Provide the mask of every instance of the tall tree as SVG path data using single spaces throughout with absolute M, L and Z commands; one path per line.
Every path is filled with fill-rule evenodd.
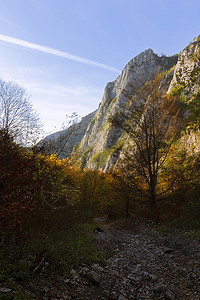
M 30 140 L 32 136 L 33 138 L 33 133 L 37 131 L 41 127 L 38 116 L 33 109 L 29 98 L 30 98 L 27 94 L 26 90 L 16 84 L 12 82 L 6 82 L 0 79 L 0 127 L 1 133 L 5 132 L 5 135 L 9 135 L 17 141 L 17 142 L 27 144 Z
M 173 141 L 175 140 L 178 129 L 176 122 L 179 113 L 178 102 L 177 98 L 168 96 L 165 91 L 161 88 L 162 82 L 162 75 L 156 75 L 151 82 L 147 83 L 135 93 L 126 106 L 121 108 L 115 115 L 110 118 L 112 124 L 122 128 L 127 135 L 128 141 L 119 159 L 118 166 L 122 171 L 124 176 L 129 184 L 134 190 L 135 194 L 150 204 L 152 209 L 156 211 L 156 204 L 170 188 L 170 184 L 164 186 L 158 179 L 164 170 L 164 166 Z

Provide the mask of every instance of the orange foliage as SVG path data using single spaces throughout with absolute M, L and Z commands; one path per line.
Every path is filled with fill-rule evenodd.
M 14 230 L 21 230 L 24 222 L 27 217 L 31 212 L 43 209 L 49 209 L 41 198 L 41 190 L 45 188 L 51 190 L 52 185 L 56 183 L 58 185 L 62 178 L 65 178 L 65 184 L 73 184 L 75 171 L 69 164 L 68 160 L 64 160 L 62 161 L 58 160 L 56 156 L 45 157 L 40 154 L 34 153 L 18 146 L 8 137 L 1 139 L 0 148 L 0 163 L 1 167 L 0 172 L 0 230 L 1 234 L 12 232 Z

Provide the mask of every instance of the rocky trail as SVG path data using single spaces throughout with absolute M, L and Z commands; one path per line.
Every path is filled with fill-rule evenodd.
M 133 299 L 167 299 L 171 300 L 176 299 L 200 299 L 200 243 L 185 236 L 176 236 L 172 234 L 159 235 L 152 226 L 135 221 L 134 223 L 130 223 L 117 228 L 108 225 L 103 232 L 97 231 L 93 233 L 96 237 L 98 246 L 106 250 L 112 250 L 114 254 L 111 258 L 102 261 L 97 264 L 87 265 L 87 263 L 76 270 L 71 270 L 70 277 L 65 280 L 67 293 L 62 299 L 116 299 L 120 300 Z
M 155 300 L 160 299 L 183 299 L 196 300 L 200 299 L 200 242 L 191 238 L 186 232 L 180 235 L 159 233 L 158 226 L 139 220 L 135 220 L 124 223 L 118 223 L 103 225 L 98 224 L 97 230 L 91 233 L 94 237 L 96 249 L 111 254 L 93 264 L 87 259 L 76 269 L 71 270 L 69 276 L 63 277 L 58 277 L 46 279 L 38 278 L 38 282 L 31 281 L 29 285 L 24 288 L 19 288 L 23 294 L 25 298 L 4 298 L 7 299 L 34 299 L 38 300 L 42 299 L 46 300 L 73 299 L 94 300 L 99 299 L 112 300 L 149 299 Z M 11 290 L 2 286 L 0 282 L 0 294 L 8 295 Z

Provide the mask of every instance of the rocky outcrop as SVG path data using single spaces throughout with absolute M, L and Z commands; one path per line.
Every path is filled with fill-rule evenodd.
M 73 148 L 73 155 L 79 160 L 82 167 L 92 169 L 101 169 L 105 171 L 109 169 L 116 163 L 120 155 L 121 151 L 127 144 L 127 138 L 122 129 L 112 126 L 108 119 L 123 107 L 127 102 L 136 92 L 139 87 L 152 79 L 152 78 L 158 71 L 169 70 L 163 77 L 161 83 L 161 88 L 175 95 L 179 95 L 186 104 L 196 99 L 200 99 L 200 35 L 182 51 L 177 55 L 170 57 L 156 55 L 153 50 L 149 49 L 141 53 L 128 62 L 121 74 L 113 82 L 109 82 L 105 88 L 102 100 L 97 111 L 83 118 L 81 122 L 74 127 L 70 127 L 68 130 L 59 132 L 46 138 L 47 142 L 50 139 L 56 147 L 58 154 L 63 145 L 61 141 L 66 140 L 65 151 L 62 151 L 61 157 L 69 156 Z M 197 141 L 197 137 L 194 133 L 192 141 L 188 147 L 195 145 L 196 149 L 200 148 Z M 134 101 L 137 101 L 137 97 L 133 97 Z M 192 140 L 189 137 L 187 141 Z M 195 144 L 193 141 L 195 138 Z
M 103 170 L 107 170 L 116 162 L 124 143 L 124 138 L 122 130 L 119 128 L 113 128 L 109 122 L 109 117 L 119 110 L 121 106 L 127 102 L 137 89 L 151 79 L 159 71 L 169 69 L 176 63 L 177 56 L 169 57 L 164 56 L 160 57 L 154 53 L 150 48 L 134 58 L 126 65 L 121 74 L 116 80 L 107 84 L 105 88 L 103 98 L 94 117 L 90 123 L 84 136 L 79 145 L 75 148 L 74 153 L 80 161 L 83 167 L 93 169 L 100 168 Z
M 181 97 L 184 102 L 186 103 L 187 107 L 185 114 L 188 118 L 189 113 L 195 121 L 199 117 L 198 115 L 200 95 L 200 35 L 184 49 L 180 53 L 174 72 L 173 78 L 169 87 L 168 92 Z M 197 130 L 193 130 L 191 126 L 190 131 L 183 135 L 180 141 L 181 145 L 191 154 L 193 153 L 194 155 L 200 152 L 200 132 Z
M 46 137 L 39 144 L 39 146 L 44 148 L 49 154 L 57 153 L 58 157 L 61 158 L 67 157 L 71 154 L 73 147 L 79 143 L 83 137 L 89 124 L 93 118 L 95 114 L 96 111 L 95 111 L 82 118 L 80 122 L 72 125 L 68 128 L 52 134 Z
M 175 94 L 180 94 L 178 95 L 184 94 L 186 95 L 188 99 L 192 97 L 193 94 L 198 92 L 200 87 L 200 36 L 196 38 L 195 38 L 193 42 L 191 43 L 184 49 L 180 52 L 176 66 L 175 65 L 174 75 L 169 88 L 168 92 L 172 92 Z

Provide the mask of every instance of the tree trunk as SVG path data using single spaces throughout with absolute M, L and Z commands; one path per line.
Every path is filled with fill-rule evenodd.
M 129 207 L 130 201 L 129 196 L 126 200 L 126 207 L 125 205 L 126 213 L 126 217 L 128 220 L 130 216 L 129 213 Z
M 150 196 L 149 203 L 150 201 L 150 208 L 152 216 L 155 222 L 158 223 L 160 220 L 160 216 L 159 209 L 157 204 L 155 192 L 153 191 Z

